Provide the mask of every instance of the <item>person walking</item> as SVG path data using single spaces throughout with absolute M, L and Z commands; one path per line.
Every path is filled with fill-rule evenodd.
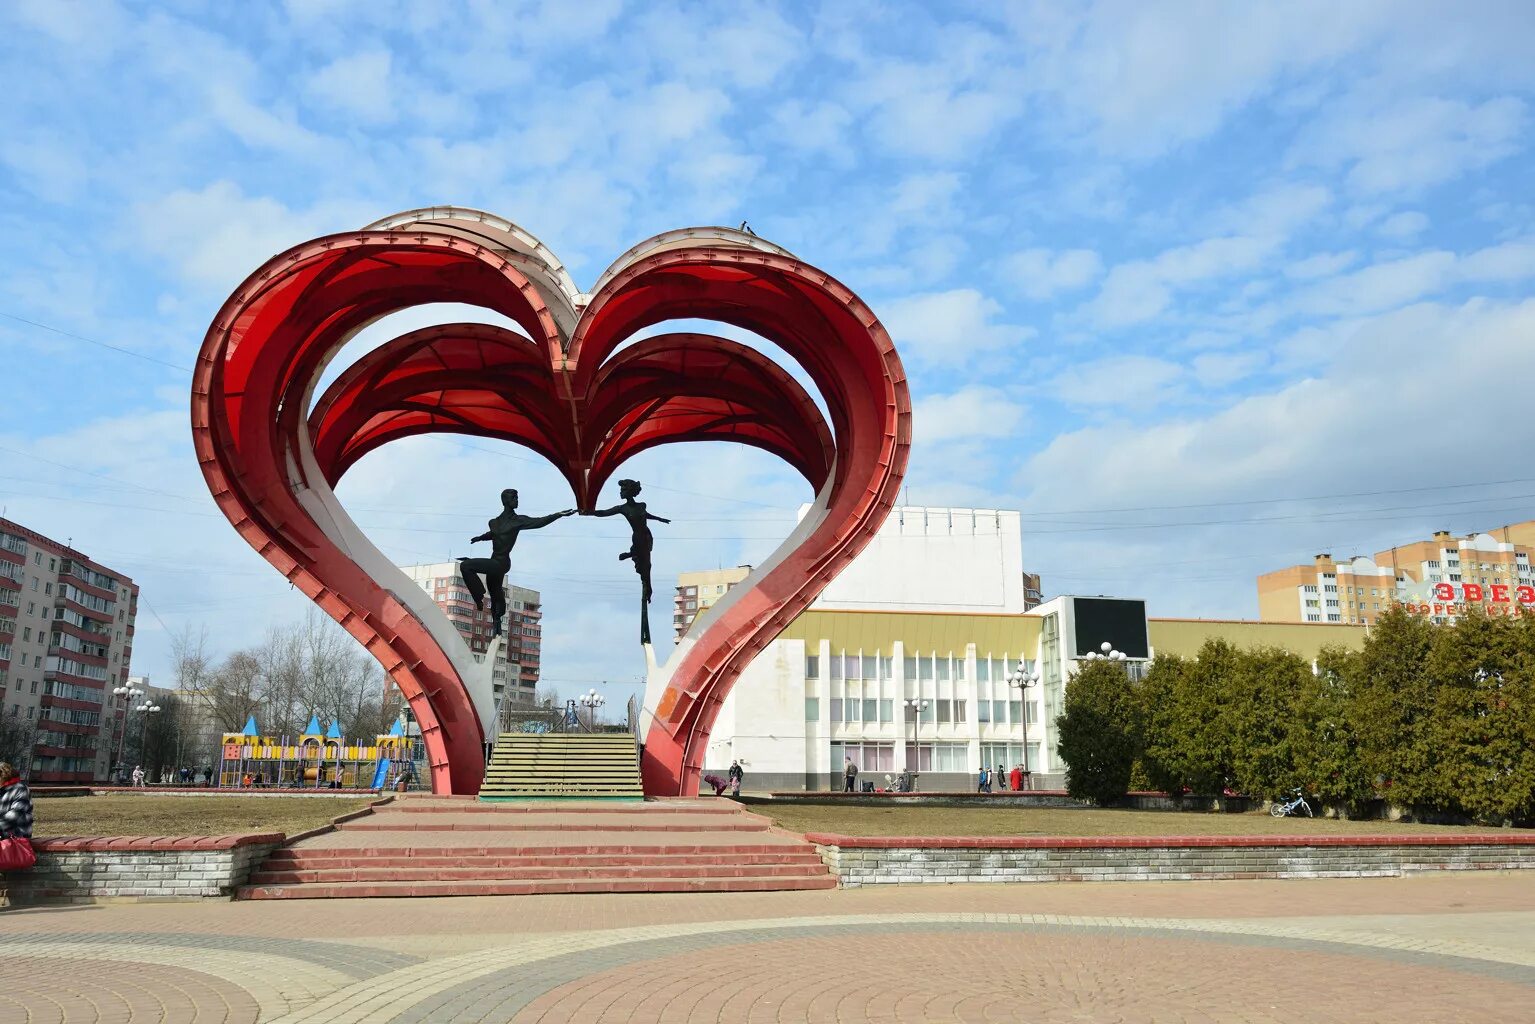
M 1023 787 L 1023 774 L 1021 765 L 1016 765 L 1009 774 L 1010 788 L 1015 791 L 1022 791 Z
M 33 866 L 37 860 L 30 843 L 33 823 L 33 803 L 29 788 L 21 779 L 19 770 L 8 762 L 0 762 L 0 871 L 21 870 Z
M 142 766 L 136 765 L 132 773 L 131 779 L 133 787 L 144 787 L 146 784 L 146 775 Z
M 733 760 L 732 764 L 729 770 L 728 775 L 730 786 L 732 797 L 739 797 L 740 793 L 740 789 L 744 778 L 744 771 L 738 760 Z
M 983 765 L 980 769 L 978 779 L 977 792 L 982 793 L 989 792 L 990 774 L 989 769 Z
M 845 759 L 844 777 L 845 781 L 844 792 L 851 793 L 856 792 L 856 779 L 858 772 L 858 767 L 854 763 L 850 757 Z

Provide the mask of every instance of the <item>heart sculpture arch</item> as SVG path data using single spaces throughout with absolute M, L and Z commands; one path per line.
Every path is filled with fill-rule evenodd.
M 811 510 L 769 560 L 697 622 L 663 666 L 652 665 L 643 768 L 648 795 L 692 795 L 718 709 L 740 673 L 868 542 L 895 502 L 910 446 L 910 398 L 901 362 L 884 328 L 851 290 L 772 243 L 728 228 L 697 228 L 660 234 L 623 254 L 584 295 L 545 245 L 511 222 L 479 211 L 440 207 L 397 214 L 358 231 L 308 241 L 266 262 L 228 298 L 208 330 L 194 373 L 191 416 L 195 449 L 214 500 L 247 542 L 371 651 L 397 684 L 420 724 L 435 793 L 477 793 L 483 775 L 490 667 L 478 663 L 445 615 L 365 537 L 338 503 L 332 487 L 360 457 L 400 437 L 452 432 L 517 442 L 547 458 L 569 482 L 579 507 L 590 510 L 602 486 L 627 457 L 665 443 L 731 439 L 783 457 L 817 492 Z M 366 354 L 316 399 L 313 390 L 329 362 L 356 332 L 376 319 L 412 305 L 442 302 L 472 304 L 508 316 L 524 333 L 486 324 L 450 324 L 409 332 Z M 801 366 L 820 392 L 827 415 L 787 372 L 757 351 L 724 338 L 694 333 L 661 334 L 620 348 L 636 331 L 674 319 L 717 321 L 754 331 Z

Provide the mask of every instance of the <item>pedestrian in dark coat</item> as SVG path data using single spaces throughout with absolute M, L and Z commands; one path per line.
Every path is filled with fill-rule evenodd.
M 31 840 L 33 820 L 33 801 L 28 787 L 20 777 L 19 770 L 9 763 L 0 762 L 0 839 L 19 838 Z

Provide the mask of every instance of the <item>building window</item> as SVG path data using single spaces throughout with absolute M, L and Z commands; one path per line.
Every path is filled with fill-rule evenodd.
M 991 719 L 990 713 L 991 705 L 989 701 L 980 699 L 977 703 L 977 721 L 983 723 L 989 723 Z
M 805 661 L 805 673 L 807 678 L 812 679 L 819 679 L 819 657 L 815 655 L 807 655 Z
M 878 718 L 878 700 L 873 698 L 864 698 L 862 702 L 862 716 L 864 722 L 872 724 L 876 722 Z
M 888 723 L 893 722 L 893 710 L 894 700 L 889 698 L 879 700 L 879 721 L 882 723 Z
M 915 762 L 908 765 L 917 772 L 939 772 L 964 773 L 970 770 L 967 765 L 967 745 L 959 743 L 921 743 L 916 748 L 916 759 L 912 758 L 908 747 L 908 759 Z
M 936 702 L 936 719 L 939 724 L 949 724 L 952 720 L 952 701 L 945 699 L 941 699 Z
M 834 723 L 842 722 L 843 702 L 840 698 L 831 698 L 829 704 L 829 720 Z
M 1007 711 L 1007 702 L 1002 700 L 992 700 L 992 721 L 997 724 L 1008 724 Z
M 805 720 L 808 722 L 819 720 L 819 698 L 813 697 L 805 698 Z
M 989 657 L 978 658 L 976 664 L 976 678 L 978 682 L 985 682 L 989 681 Z
M 954 722 L 961 725 L 967 721 L 966 706 L 966 701 L 962 699 L 954 700 Z

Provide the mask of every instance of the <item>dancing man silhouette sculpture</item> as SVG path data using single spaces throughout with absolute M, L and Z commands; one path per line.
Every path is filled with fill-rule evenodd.
M 477 609 L 483 610 L 486 591 L 491 595 L 492 637 L 501 635 L 503 618 L 506 610 L 504 579 L 510 567 L 510 553 L 521 531 L 542 528 L 559 519 L 576 514 L 574 508 L 542 517 L 523 516 L 517 512 L 518 491 L 508 488 L 501 493 L 503 512 L 489 521 L 487 532 L 471 539 L 471 543 L 492 541 L 492 552 L 489 558 L 458 558 L 461 575 Z
M 642 584 L 641 643 L 648 646 L 651 642 L 648 614 L 648 606 L 652 598 L 651 571 L 651 556 L 654 540 L 648 524 L 650 520 L 669 524 L 671 520 L 648 513 L 645 504 L 636 500 L 641 490 L 639 481 L 626 479 L 619 481 L 620 495 L 625 501 L 606 509 L 583 512 L 583 516 L 606 517 L 621 515 L 629 522 L 632 532 L 631 549 L 619 556 L 619 560 L 631 560 Z

